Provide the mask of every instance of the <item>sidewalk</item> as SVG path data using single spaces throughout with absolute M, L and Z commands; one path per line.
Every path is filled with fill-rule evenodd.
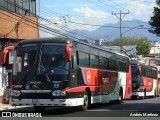
M 30 106 L 18 106 L 14 107 L 16 106 L 12 106 L 9 104 L 4 104 L 0 103 L 0 111 L 7 110 L 20 108 L 28 107 Z

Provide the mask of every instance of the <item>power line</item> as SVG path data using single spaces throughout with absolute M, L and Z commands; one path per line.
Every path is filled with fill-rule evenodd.
M 53 29 L 54 31 L 54 32 L 61 35 L 66 37 L 70 37 L 78 39 L 79 38 L 73 37 L 75 36 L 68 35 L 57 30 L 50 28 L 45 26 L 41 24 L 39 24 L 37 25 L 46 29 L 47 28 L 49 28 L 46 30 L 52 30 L 53 33 Z M 48 19 L 45 19 L 39 16 L 39 18 L 45 20 L 45 21 Z M 6 9 L 6 8 L 2 6 L 2 8 Z M 31 21 L 34 22 L 36 21 Z M 12 4 L 13 4 L 13 3 L 12 2 Z M 17 6 L 17 5 L 16 4 L 16 6 Z M 18 5 L 18 7 L 19 7 L 19 6 Z M 15 15 L 15 14 L 14 13 L 14 15 Z M 19 16 L 18 15 L 18 17 L 19 17 Z M 25 17 L 24 16 L 24 18 L 25 18 Z M 47 21 L 47 22 L 48 22 L 49 21 Z
M 108 0 L 118 6 L 120 8 L 126 9 L 128 12 L 129 10 L 119 5 L 111 0 Z
M 89 0 L 86 0 L 93 4 L 106 10 L 106 8 L 93 2 Z
M 105 3 L 100 0 L 96 0 L 103 4 L 111 8 L 113 8 L 119 10 L 119 9 L 113 6 L 111 6 Z
M 59 23 L 55 24 L 55 27 L 59 28 L 57 29 L 62 29 L 64 31 L 70 33 L 68 34 L 73 34 L 71 31 L 72 30 L 74 30 L 69 28 L 71 27 L 68 27 L 67 22 L 67 18 L 65 17 L 68 17 L 70 19 L 69 15 L 64 15 L 60 14 L 61 16 L 59 17 L 64 19 L 55 20 L 58 21 L 64 21 L 65 22 L 65 26 L 58 25 L 58 24 Z M 45 8 L 44 13 L 46 13 L 49 15 L 53 13 L 54 14 L 59 14 L 55 12 L 53 12 L 47 8 Z M 93 40 L 93 38 L 89 38 L 87 34 L 87 37 L 84 33 L 78 32 L 79 33 L 75 32 L 76 34 L 76 35 L 80 36 L 80 35 L 90 39 Z M 51 22 L 45 21 L 46 22 L 50 24 L 53 24 Z M 42 4 L 41 7 L 42 8 L 43 8 Z M 47 9 L 48 12 L 46 12 Z M 43 19 L 42 21 L 44 21 Z M 43 12 L 43 11 L 42 10 L 42 12 Z M 50 14 L 48 14 L 48 13 L 49 13 Z M 48 20 L 49 20 L 49 19 L 48 18 Z M 69 30 L 70 30 L 70 31 L 69 31 Z
M 107 26 L 97 25 L 85 24 L 74 22 L 76 24 L 87 25 L 92 26 L 96 26 L 97 27 L 98 26 L 105 27 Z M 74 23 L 72 21 L 69 23 Z M 147 28 L 142 28 L 145 29 L 149 29 Z M 130 28 L 132 27 L 128 27 L 126 28 Z M 118 27 L 116 27 L 116 28 L 120 28 Z M 109 27 L 110 27 L 110 26 L 109 25 Z M 124 26 L 124 28 L 125 28 L 125 27 Z M 140 27 L 140 29 L 141 29 L 141 28 Z M 114 27 L 114 28 L 115 28 L 115 27 Z
M 67 19 L 70 19 L 70 16 L 69 15 L 60 16 L 60 19 L 55 21 L 64 21 L 65 22 L 65 27 L 64 26 L 59 26 L 58 24 L 56 24 L 56 27 L 60 28 L 70 33 L 71 29 L 70 28 L 72 26 L 68 27 L 67 23 L 69 23 L 69 22 L 67 22 Z M 93 38 L 89 38 L 88 35 L 87 36 L 85 36 L 85 34 L 84 33 L 79 32 L 78 33 L 76 32 L 76 35 L 81 35 L 84 36 L 90 39 L 93 40 Z M 53 13 L 53 14 L 59 14 L 51 11 L 51 10 L 48 9 L 48 8 L 46 8 L 49 11 L 49 13 Z M 50 25 L 51 23 L 49 23 Z M 68 31 L 70 29 L 70 31 Z M 73 30 L 73 27 L 72 30 Z M 48 12 L 47 13 L 48 14 Z M 45 12 L 46 13 L 46 12 Z M 49 19 L 48 19 L 49 20 Z M 88 28 L 87 29 L 88 29 Z
M 77 39 L 79 38 L 77 38 L 72 36 L 68 36 L 62 33 L 57 30 L 53 29 L 43 25 L 36 22 L 31 19 L 24 17 L 24 20 L 33 24 L 34 25 L 36 25 L 42 28 L 51 32 L 53 32 L 57 34 L 61 35 L 65 37 L 71 37 Z M 18 19 L 15 18 L 11 16 L 0 11 L 1 13 L 11 18 L 18 20 Z M 9 13 L 12 14 L 12 15 L 17 17 L 20 18 L 22 18 L 20 16 L 15 14 L 11 12 Z M 32 25 L 25 23 L 26 24 L 33 27 Z M 4 8 L 4 7 L 0 5 L 0 6 Z M 42 29 L 41 28 L 41 30 L 42 30 Z

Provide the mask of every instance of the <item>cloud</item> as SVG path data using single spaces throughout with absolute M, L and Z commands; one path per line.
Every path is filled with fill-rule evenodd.
M 119 21 L 119 19 L 115 17 L 115 16 L 108 12 L 107 12 L 96 6 L 92 6 L 91 4 L 87 6 L 86 5 L 80 5 L 74 6 L 74 4 L 69 4 L 68 6 L 72 7 L 72 12 L 74 12 L 76 16 L 68 15 L 70 16 L 65 18 L 67 19 L 65 20 L 61 18 L 61 21 L 59 21 L 60 19 L 60 17 L 56 17 L 52 16 L 51 19 L 55 22 L 57 22 L 60 27 L 69 30 L 78 29 L 82 30 L 86 30 L 91 31 L 96 29 L 99 27 L 89 26 L 85 26 L 83 25 L 70 23 L 70 20 L 74 22 L 86 24 L 97 25 L 103 25 L 109 23 L 114 23 Z M 127 14 L 124 18 L 124 20 L 130 20 L 137 19 L 145 21 L 149 21 L 151 16 L 152 16 L 153 10 L 154 5 L 155 7 L 155 1 L 153 0 L 148 2 L 144 1 L 136 0 L 114 0 L 114 3 L 110 4 L 115 7 L 122 10 L 122 12 L 127 12 L 128 9 L 130 12 L 130 14 Z M 60 30 L 59 28 L 54 25 L 49 25 L 49 27 L 55 28 Z M 118 11 L 113 11 L 116 9 L 109 8 L 110 10 L 116 13 L 120 12 Z M 43 33 L 42 33 L 44 37 L 47 34 Z M 107 0 L 106 0 L 106 4 L 107 4 Z M 64 6 L 63 4 L 62 7 Z M 115 3 L 117 4 L 114 4 Z M 47 35 L 48 37 L 48 34 Z
M 99 25 L 103 25 L 107 23 L 116 22 L 111 13 L 107 13 L 103 11 L 99 10 L 95 10 L 88 7 L 82 7 L 80 8 L 74 8 L 73 11 L 75 11 L 75 12 L 83 14 L 84 17 L 82 18 L 80 19 L 82 20 L 78 19 L 76 20 L 75 18 L 71 18 L 82 23 L 87 24 Z M 95 27 L 91 26 L 92 30 L 98 28 L 96 27 Z M 89 27 L 88 25 L 87 27 Z
M 131 1 L 133 2 L 129 2 L 126 7 L 130 12 L 130 14 L 128 18 L 131 20 L 136 18 L 137 19 L 143 20 L 147 22 L 148 20 L 149 22 L 149 20 L 152 15 L 154 6 L 155 6 L 155 3 L 154 2 L 149 4 L 145 4 L 144 2 L 140 1 Z
M 151 16 L 152 16 L 154 5 L 155 7 L 155 1 L 153 0 L 149 2 L 148 0 L 147 2 L 136 0 L 116 0 L 113 2 L 117 4 L 111 4 L 115 7 L 122 10 L 122 12 L 127 12 L 127 10 L 129 10 L 129 14 L 126 15 L 123 20 L 130 20 L 137 19 L 142 20 L 146 22 L 148 22 L 149 21 Z M 96 10 L 92 7 L 92 9 L 88 7 L 82 7 L 80 8 L 74 8 L 73 11 L 84 15 L 83 19 L 81 16 L 81 22 L 86 23 L 94 24 L 98 24 L 103 25 L 107 23 L 114 23 L 120 20 L 113 15 L 110 14 L 112 13 L 108 13 L 101 10 L 100 9 Z M 119 13 L 119 11 L 117 11 L 114 13 Z M 99 18 L 106 18 L 104 19 L 97 19 Z M 79 19 L 76 21 L 80 21 Z M 114 12 L 114 9 L 113 10 Z
M 82 7 L 80 8 L 74 8 L 73 11 L 81 13 L 85 15 L 85 17 L 98 17 L 96 16 L 103 17 L 107 17 L 110 15 L 100 10 L 92 10 L 91 8 L 87 7 Z

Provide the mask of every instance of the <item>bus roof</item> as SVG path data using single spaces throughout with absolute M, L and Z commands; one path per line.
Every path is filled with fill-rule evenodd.
M 18 43 L 17 45 L 29 44 L 36 43 L 53 43 L 51 42 L 64 43 L 71 42 L 72 44 L 73 41 L 77 41 L 75 42 L 79 43 L 92 47 L 102 50 L 106 50 L 105 51 L 119 55 L 123 57 L 125 57 L 129 59 L 130 59 L 127 55 L 120 53 L 109 50 L 101 47 L 99 47 L 93 44 L 86 43 L 82 41 L 76 40 L 72 40 L 68 38 L 53 38 L 49 37 L 51 38 L 45 38 L 31 39 L 23 40 L 19 42 Z
M 31 39 L 23 40 L 17 43 L 20 44 L 25 44 L 38 43 L 43 43 L 48 42 L 46 43 L 50 42 L 54 42 L 52 41 L 60 43 L 65 43 L 70 39 L 64 38 L 40 38 L 36 39 Z

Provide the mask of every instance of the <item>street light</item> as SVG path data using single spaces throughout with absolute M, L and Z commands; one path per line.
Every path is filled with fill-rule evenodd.
M 123 44 L 122 40 L 122 36 L 124 33 L 128 33 L 127 32 L 140 27 L 144 27 L 144 25 L 138 25 L 140 26 L 136 26 L 132 28 L 128 29 L 128 30 L 121 33 L 120 34 L 121 45 L 120 48 L 122 54 L 123 48 L 122 42 Z

